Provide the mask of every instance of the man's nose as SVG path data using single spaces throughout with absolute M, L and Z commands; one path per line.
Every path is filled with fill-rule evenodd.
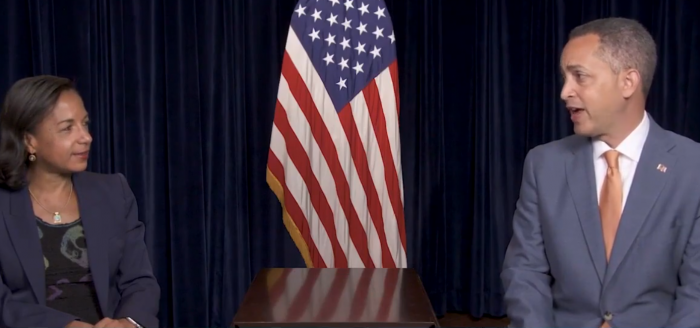
M 560 95 L 561 100 L 565 100 L 573 96 L 573 88 L 569 85 L 570 84 L 565 82 L 562 87 Z

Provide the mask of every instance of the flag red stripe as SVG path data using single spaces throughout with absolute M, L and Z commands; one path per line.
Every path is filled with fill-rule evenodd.
M 338 197 L 348 223 L 349 235 L 365 267 L 372 267 L 372 261 L 368 251 L 362 251 L 368 249 L 367 237 L 351 200 L 350 196 L 351 192 L 344 172 L 338 158 L 338 152 L 318 110 L 306 85 L 290 58 L 289 54 L 285 51 L 282 68 L 282 74 L 288 83 L 291 93 L 299 105 L 311 127 L 311 131 L 327 163 L 335 182 Z M 347 259 L 342 263 L 336 262 L 335 267 L 347 267 Z M 337 234 L 329 234 L 329 239 L 337 241 Z
M 332 210 L 316 176 L 313 173 L 310 161 L 305 151 L 298 138 L 291 127 L 287 117 L 286 112 L 278 100 L 275 112 L 274 123 L 280 132 L 284 137 L 286 143 L 288 154 L 308 188 L 309 198 L 318 216 L 328 235 L 330 240 L 334 258 L 334 266 L 347 266 L 347 258 L 338 241 Z
M 395 167 L 389 140 L 386 129 L 386 122 L 378 89 L 375 80 L 371 80 L 363 92 L 369 113 L 383 160 L 384 165 L 385 179 L 391 204 L 395 214 L 402 245 L 405 252 L 406 248 L 406 240 L 404 215 L 400 187 L 398 179 L 398 174 Z
M 399 102 L 400 98 L 399 89 L 398 66 L 397 61 L 393 61 L 389 66 L 390 74 L 394 90 L 395 102 L 396 104 L 397 116 L 399 116 L 400 110 Z
M 339 114 L 341 124 L 349 141 L 353 160 L 356 168 L 358 172 L 358 176 L 363 186 L 367 200 L 368 211 L 378 233 L 380 243 L 382 258 L 382 267 L 394 267 L 396 266 L 391 255 L 384 230 L 383 216 L 380 202 L 376 187 L 373 182 L 369 168 L 367 156 L 357 129 L 350 104 L 347 104 Z
M 302 210 L 295 199 L 290 192 L 286 184 L 284 167 L 272 150 L 269 150 L 268 155 L 268 167 L 273 176 L 279 181 L 284 193 L 284 206 L 287 212 L 299 230 L 308 248 L 310 256 L 313 262 L 314 267 L 321 268 L 327 267 L 314 242 L 311 236 L 309 226 L 306 218 Z

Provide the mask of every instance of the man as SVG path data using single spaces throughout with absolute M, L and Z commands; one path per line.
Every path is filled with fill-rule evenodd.
M 513 221 L 513 236 L 506 253 L 502 274 L 508 315 L 514 327 L 700 327 L 700 226 L 696 223 L 700 214 L 700 144 L 661 128 L 645 111 L 645 104 L 655 70 L 657 56 L 653 39 L 639 23 L 629 19 L 611 18 L 592 21 L 573 30 L 561 56 L 561 68 L 565 80 L 561 93 L 574 125 L 575 135 L 533 148 L 526 156 L 520 195 Z

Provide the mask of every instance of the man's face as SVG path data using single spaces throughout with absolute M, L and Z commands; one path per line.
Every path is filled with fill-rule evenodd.
M 564 79 L 564 84 L 560 95 L 570 113 L 576 134 L 592 137 L 598 137 L 611 133 L 623 110 L 625 100 L 621 89 L 625 85 L 613 71 L 610 66 L 595 54 L 599 46 L 599 38 L 595 35 L 587 35 L 570 40 L 566 45 L 561 56 L 561 68 Z

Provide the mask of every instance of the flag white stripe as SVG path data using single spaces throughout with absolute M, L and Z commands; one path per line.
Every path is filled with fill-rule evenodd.
M 397 173 L 399 185 L 401 193 L 401 200 L 403 205 L 403 183 L 402 174 L 401 153 L 399 122 L 396 100 L 394 90 L 394 82 L 392 78 L 390 69 L 387 68 L 375 79 L 382 105 L 386 123 L 386 129 L 391 148 L 392 156 Z
M 312 86 L 309 90 L 312 98 L 332 138 L 339 157 L 339 161 L 349 185 L 351 193 L 351 200 L 363 228 L 367 233 L 368 245 L 379 245 L 379 239 L 377 231 L 368 214 L 367 199 L 352 158 L 348 139 L 340 122 L 339 117 L 332 104 L 331 99 L 324 87 L 323 81 L 315 70 L 293 29 L 289 29 L 286 51 L 307 87 Z M 381 257 L 377 258 L 372 256 L 373 263 L 381 263 Z M 361 262 L 355 267 L 364 267 Z
M 373 165 L 372 174 L 382 206 L 384 229 L 388 246 L 397 267 L 407 267 L 406 254 L 400 239 L 397 217 L 389 197 L 389 190 L 386 182 L 385 173 L 385 166 L 394 165 L 397 172 L 400 190 L 403 190 L 402 184 L 401 167 L 399 159 L 400 145 L 398 141 L 398 125 L 395 98 L 393 94 L 393 86 L 389 69 L 387 68 L 375 78 L 383 113 L 385 117 L 387 134 L 393 159 L 393 163 L 384 163 L 384 165 Z M 369 156 L 369 149 L 376 151 L 375 156 L 379 156 L 372 159 L 367 160 L 371 163 L 381 163 L 383 162 L 374 130 L 372 129 L 371 133 L 367 135 L 368 140 L 363 140 Z M 366 124 L 372 124 L 367 112 L 367 106 L 363 96 L 361 101 L 353 102 L 353 113 L 355 113 L 355 106 L 361 106 L 360 109 L 364 110 L 366 117 Z
M 270 147 L 272 151 L 282 164 L 285 172 L 285 181 L 279 181 L 286 185 L 290 193 L 299 206 L 305 217 L 308 223 L 311 236 L 313 241 L 317 247 L 319 253 L 328 267 L 334 261 L 334 257 L 330 240 L 318 217 L 318 215 L 312 205 L 308 189 L 302 177 L 288 155 L 284 138 L 277 126 L 273 124 Z
M 381 165 L 382 159 L 380 150 L 363 92 L 362 92 L 351 101 L 351 106 L 355 123 L 357 127 L 359 135 L 366 153 L 372 180 L 378 195 L 381 207 L 382 218 L 380 218 L 384 224 L 384 232 L 379 232 L 385 234 L 387 243 L 393 259 L 394 263 L 398 263 L 398 257 L 395 245 L 399 235 L 397 229 L 391 229 L 391 222 L 387 222 L 394 220 L 394 226 L 396 226 L 396 219 L 391 204 L 385 179 L 384 165 Z M 381 248 L 378 237 L 375 244 L 368 245 L 373 258 L 381 259 Z M 382 260 L 374 263 L 378 267 L 382 267 Z
M 348 259 L 348 266 L 354 266 L 361 265 L 362 262 L 357 251 L 348 234 L 348 223 L 336 191 L 336 185 L 327 162 L 317 142 L 313 136 L 310 124 L 290 90 L 287 80 L 282 76 L 279 84 L 278 99 L 284 108 L 288 118 L 291 127 L 305 151 L 310 161 L 313 174 L 317 179 L 332 211 L 334 215 L 333 220 L 335 227 L 338 241 L 344 253 Z M 327 267 L 334 267 L 333 263 L 326 262 Z

